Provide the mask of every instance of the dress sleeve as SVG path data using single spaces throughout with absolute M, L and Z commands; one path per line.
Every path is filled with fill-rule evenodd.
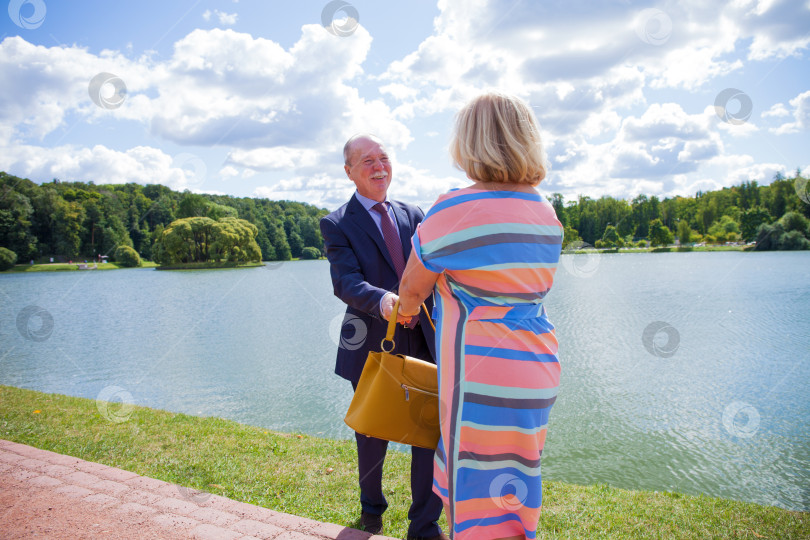
M 425 226 L 430 227 L 430 225 L 427 218 L 419 224 L 412 238 L 412 251 L 425 268 L 430 271 L 436 273 L 440 273 L 444 271 L 444 268 L 432 262 L 427 261 L 422 251 L 422 244 L 420 236 Z

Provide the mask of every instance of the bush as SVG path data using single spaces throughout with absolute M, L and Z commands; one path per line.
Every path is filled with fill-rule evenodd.
M 304 247 L 301 254 L 301 259 L 308 260 L 313 260 L 321 258 L 321 251 L 316 248 L 312 247 Z
M 11 269 L 17 261 L 17 257 L 16 253 L 4 247 L 0 247 L 0 271 Z
M 141 260 L 139 254 L 131 247 L 125 245 L 121 245 L 114 251 L 114 259 L 119 266 L 128 267 L 141 267 Z

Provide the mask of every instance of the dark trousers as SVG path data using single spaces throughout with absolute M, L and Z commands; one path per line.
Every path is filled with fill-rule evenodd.
M 441 499 L 432 491 L 434 450 L 415 447 L 411 447 L 411 487 L 412 503 L 408 513 L 410 523 L 407 536 L 426 537 L 436 536 L 441 532 L 437 523 L 442 511 Z M 380 516 L 389 507 L 382 491 L 382 477 L 384 460 L 389 441 L 378 439 L 355 433 L 358 451 L 358 468 L 362 511 Z M 431 358 L 421 335 L 414 335 L 410 340 L 409 354 L 416 357 Z M 356 382 L 352 386 L 356 391 Z

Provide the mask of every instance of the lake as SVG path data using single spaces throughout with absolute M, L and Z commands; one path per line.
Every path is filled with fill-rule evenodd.
M 605 483 L 619 487 L 710 495 L 810 511 L 810 346 L 810 252 L 716 253 L 565 255 L 545 304 L 559 338 L 562 373 L 560 395 L 552 410 L 543 463 L 543 478 L 581 484 Z M 341 421 L 351 399 L 351 385 L 332 373 L 344 307 L 333 295 L 326 261 L 269 263 L 264 268 L 208 271 L 158 271 L 151 269 L 54 273 L 0 274 L 0 384 L 115 402 L 98 410 L 111 421 L 127 421 L 129 404 L 230 419 L 275 430 L 346 439 L 353 434 Z

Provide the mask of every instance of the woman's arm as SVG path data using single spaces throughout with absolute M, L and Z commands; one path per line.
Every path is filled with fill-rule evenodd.
M 399 295 L 400 303 L 399 314 L 408 317 L 418 314 L 421 305 L 430 294 L 440 274 L 432 272 L 426 269 L 414 252 L 412 252 L 405 268 L 399 288 Z

